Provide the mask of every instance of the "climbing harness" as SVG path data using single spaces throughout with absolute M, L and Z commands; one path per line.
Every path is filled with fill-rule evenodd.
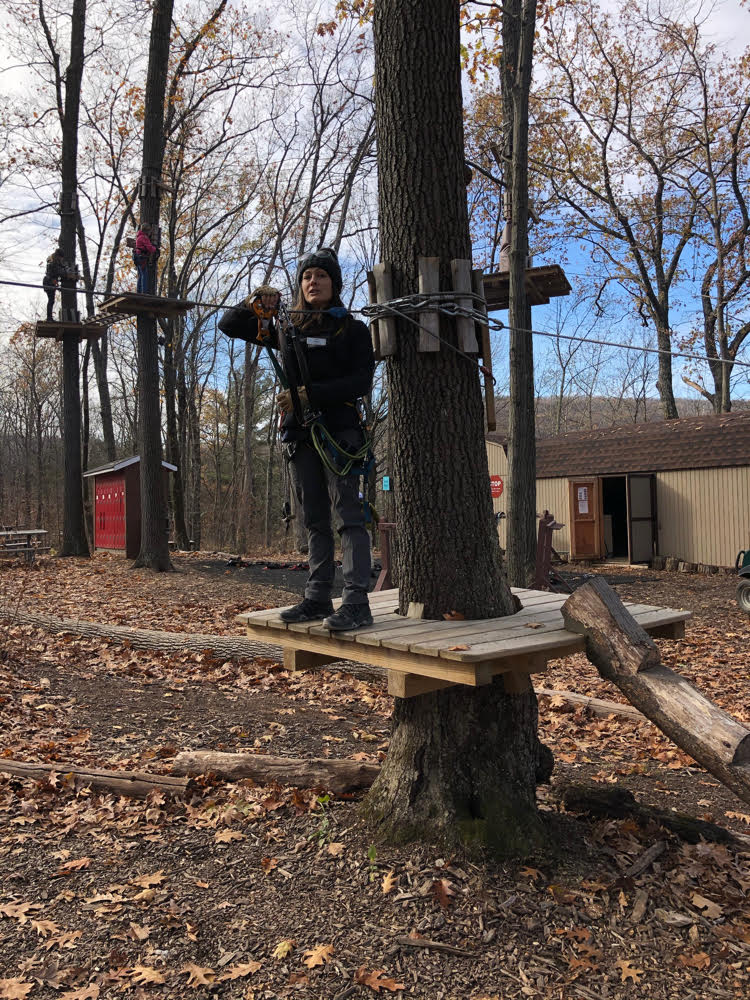
M 294 379 L 289 377 L 267 343 L 265 343 L 268 353 L 284 387 L 290 391 L 296 420 L 309 431 L 311 443 L 327 470 L 337 476 L 362 476 L 366 479 L 375 461 L 367 429 L 359 413 L 363 443 L 359 448 L 351 451 L 337 440 L 324 425 L 321 412 L 313 410 L 310 406 L 303 408 Z M 282 335 L 294 350 L 304 385 L 309 385 L 310 381 L 307 359 L 297 331 L 291 319 L 291 312 L 280 302 L 278 312 Z M 324 312 L 336 319 L 346 320 L 348 313 L 344 307 L 336 306 Z M 365 505 L 365 514 L 367 519 L 367 505 Z M 336 333 L 343 330 L 343 326 Z

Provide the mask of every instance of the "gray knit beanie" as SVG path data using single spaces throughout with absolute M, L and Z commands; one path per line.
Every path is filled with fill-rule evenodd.
M 341 270 L 336 253 L 332 248 L 322 247 L 299 259 L 297 277 L 297 285 L 301 284 L 303 272 L 307 269 L 316 267 L 325 271 L 331 277 L 334 294 L 339 295 L 343 284 Z

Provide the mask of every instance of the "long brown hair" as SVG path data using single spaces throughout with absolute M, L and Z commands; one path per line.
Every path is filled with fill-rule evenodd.
M 289 311 L 292 324 L 298 331 L 321 325 L 327 318 L 324 310 L 315 310 L 306 302 L 300 282 L 294 303 Z M 329 307 L 344 307 L 339 293 L 334 292 Z

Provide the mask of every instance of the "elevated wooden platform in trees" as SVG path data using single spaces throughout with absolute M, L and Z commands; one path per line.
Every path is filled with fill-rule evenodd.
M 38 321 L 35 325 L 35 333 L 37 337 L 54 339 L 60 342 L 66 334 L 76 334 L 80 342 L 92 339 L 97 339 L 104 336 L 107 328 L 105 324 L 97 322 L 73 322 L 51 321 Z
M 559 265 L 547 265 L 529 268 L 525 271 L 526 278 L 526 288 L 529 304 L 533 306 L 549 303 L 551 298 L 564 296 L 570 293 L 571 287 L 563 270 Z M 509 308 L 509 273 L 505 271 L 483 276 L 485 298 L 489 310 L 504 310 Z
M 318 622 L 287 625 L 279 617 L 280 608 L 241 614 L 237 620 L 245 624 L 248 637 L 283 646 L 285 667 L 292 670 L 309 669 L 342 659 L 375 665 L 387 669 L 389 694 L 405 698 L 457 684 L 476 686 L 490 683 L 494 676 L 503 673 L 507 691 L 526 690 L 529 674 L 545 672 L 547 660 L 584 650 L 584 637 L 565 628 L 561 610 L 567 596 L 547 592 L 513 588 L 523 607 L 517 614 L 499 619 L 434 621 L 398 616 L 398 591 L 394 589 L 369 595 L 374 625 L 351 632 L 331 634 Z M 650 635 L 666 638 L 681 638 L 689 612 L 628 603 L 628 611 Z
M 99 307 L 99 315 L 103 318 L 109 317 L 111 322 L 116 317 L 122 317 L 143 314 L 158 316 L 169 318 L 182 315 L 195 307 L 195 302 L 188 300 L 174 299 L 138 293 L 127 292 L 118 294 L 103 301 Z

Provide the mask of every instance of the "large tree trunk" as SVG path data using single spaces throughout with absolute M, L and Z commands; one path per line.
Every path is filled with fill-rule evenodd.
M 483 409 L 477 364 L 442 345 L 439 351 L 419 353 L 413 325 L 398 323 L 398 354 L 388 361 L 390 413 L 394 436 L 396 481 L 399 485 L 399 582 L 402 613 L 411 602 L 424 605 L 424 617 L 435 618 L 454 610 L 476 620 L 513 613 L 514 601 L 502 573 L 499 544 L 494 525 L 483 431 Z M 397 840 L 420 837 L 489 844 L 500 853 L 518 852 L 537 842 L 540 828 L 534 804 L 537 744 L 536 701 L 530 682 L 521 694 L 507 694 L 501 682 L 478 690 L 458 687 L 396 702 L 391 750 L 362 809 L 381 835 Z M 393 268 L 394 297 L 417 291 L 417 256 L 439 257 L 441 289 L 451 288 L 450 260 L 472 258 L 465 193 L 458 5 L 452 0 L 429 3 L 376 0 L 374 18 L 381 253 Z M 455 324 L 442 314 L 439 335 L 456 345 Z
M 151 314 L 139 314 L 137 318 L 137 358 L 139 377 L 139 431 L 141 510 L 141 548 L 133 566 L 150 568 L 158 571 L 168 571 L 172 569 L 168 546 L 168 520 L 162 468 L 161 421 L 156 317 Z M 150 222 L 156 232 L 159 225 L 160 189 L 164 150 L 164 102 L 169 55 L 173 0 L 154 0 L 146 87 L 142 175 L 141 180 L 141 223 Z M 151 291 L 155 293 L 155 261 L 152 266 Z
M 536 471 L 533 346 L 531 308 L 527 300 L 525 281 L 528 251 L 528 105 L 532 63 L 536 8 L 536 0 L 509 0 L 503 6 L 503 67 L 502 74 L 503 106 L 506 140 L 506 177 L 509 182 L 511 211 L 511 240 L 509 278 L 509 360 L 510 364 L 508 462 L 507 551 L 508 575 L 512 585 L 525 588 L 533 582 L 535 570 L 536 536 Z
M 79 339 L 76 331 L 63 335 L 63 414 L 64 436 L 64 504 L 62 556 L 89 556 L 84 514 L 81 445 Z M 71 21 L 71 37 L 70 60 L 65 76 L 65 103 L 63 120 L 61 162 L 60 248 L 65 258 L 73 265 L 76 257 L 76 222 L 78 125 L 81 87 L 83 71 L 86 0 L 74 0 Z M 74 318 L 77 312 L 76 279 L 73 273 L 61 278 L 61 304 L 64 318 Z

